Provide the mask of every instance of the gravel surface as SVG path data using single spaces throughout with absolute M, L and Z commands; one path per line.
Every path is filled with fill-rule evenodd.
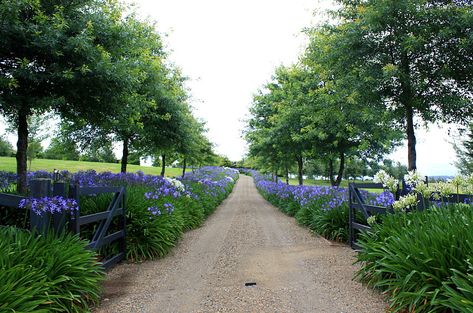
M 381 296 L 352 280 L 356 266 L 352 265 L 355 253 L 347 246 L 333 243 L 313 235 L 307 229 L 297 225 L 294 218 L 288 217 L 264 200 L 258 193 L 251 178 L 241 175 L 233 192 L 201 228 L 186 233 L 172 253 L 163 259 L 137 264 L 121 264 L 110 271 L 105 283 L 102 305 L 94 312 L 300 312 L 373 313 L 385 312 L 386 304 Z M 257 283 L 246 288 L 245 283 Z

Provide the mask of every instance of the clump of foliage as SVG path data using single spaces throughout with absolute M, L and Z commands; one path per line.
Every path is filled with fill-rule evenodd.
M 102 270 L 93 251 L 85 249 L 86 243 L 74 235 L 46 236 L 40 236 L 12 227 L 0 227 L 0 280 L 0 312 L 88 312 L 90 304 L 97 303 L 99 299 L 100 283 L 103 278 Z
M 382 290 L 389 296 L 390 306 L 393 312 L 445 312 L 449 309 L 455 312 L 473 312 L 473 284 L 472 267 L 473 233 L 470 228 L 473 220 L 473 211 L 471 205 L 457 204 L 439 209 L 435 208 L 421 212 L 401 213 L 387 215 L 384 219 L 382 224 L 375 224 L 370 232 L 362 234 L 357 244 L 362 248 L 356 259 L 362 266 L 357 274 L 357 278 L 371 286 Z

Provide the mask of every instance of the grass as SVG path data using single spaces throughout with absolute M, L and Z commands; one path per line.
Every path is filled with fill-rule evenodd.
M 331 184 L 329 180 L 323 180 L 305 179 L 304 181 L 304 185 L 311 186 L 331 186 Z M 354 181 L 342 180 L 340 186 L 344 188 L 348 188 L 348 183 L 352 182 L 359 183 L 368 183 L 371 181 L 366 181 L 356 180 Z M 376 189 L 366 188 L 367 191 L 374 193 L 380 193 L 384 190 L 380 189 Z M 298 180 L 296 179 L 289 179 L 289 184 L 292 185 L 298 185 Z M 279 178 L 284 182 L 285 182 L 285 178 Z
M 77 161 L 61 160 L 39 159 L 32 160 L 32 166 L 28 170 L 36 171 L 37 170 L 53 171 L 54 169 L 63 170 L 67 170 L 71 172 L 75 172 L 83 170 L 88 170 L 92 169 L 98 172 L 108 171 L 117 173 L 120 172 L 120 168 L 121 164 L 117 163 L 107 163 L 95 162 Z M 161 169 L 160 167 L 153 167 L 133 165 L 127 165 L 127 171 L 130 172 L 142 171 L 146 174 L 155 175 L 160 175 Z M 16 172 L 16 159 L 12 157 L 0 157 L 0 171 Z M 165 175 L 169 177 L 178 176 L 182 174 L 182 168 L 173 168 L 167 167 L 166 170 Z

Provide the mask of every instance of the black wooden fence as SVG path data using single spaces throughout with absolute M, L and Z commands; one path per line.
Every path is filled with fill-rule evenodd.
M 356 243 L 356 231 L 368 231 L 372 228 L 370 226 L 360 222 L 357 216 L 361 214 L 365 220 L 374 215 L 379 214 L 383 215 L 389 213 L 393 213 L 393 209 L 391 206 L 385 207 L 376 206 L 368 204 L 361 190 L 366 189 L 385 189 L 382 184 L 372 183 L 349 183 L 349 243 L 352 248 L 359 251 L 360 247 Z M 447 197 L 441 198 L 440 200 L 445 203 L 463 203 L 467 200 L 471 199 L 473 195 L 459 194 L 454 194 Z M 395 194 L 395 199 L 398 200 L 400 196 L 408 194 L 410 192 L 403 181 L 402 188 L 399 186 Z M 424 202 L 420 195 L 417 210 L 424 210 Z M 438 201 L 433 194 L 429 199 L 426 199 L 428 203 Z
M 63 182 L 53 182 L 49 179 L 36 179 L 31 181 L 30 189 L 32 190 L 29 197 L 0 193 L 0 207 L 6 207 L 21 210 L 26 210 L 20 207 L 20 202 L 25 199 L 34 198 L 39 198 L 53 196 L 61 196 L 75 199 L 79 205 L 79 210 L 75 211 L 71 216 L 70 212 L 36 214 L 33 210 L 29 210 L 29 229 L 42 234 L 46 234 L 51 230 L 58 233 L 68 230 L 76 234 L 81 235 L 81 227 L 94 223 L 99 224 L 94 229 L 94 233 L 87 247 L 96 251 L 118 240 L 118 252 L 102 261 L 103 266 L 106 270 L 126 257 L 126 220 L 125 215 L 126 191 L 125 187 L 90 187 L 68 186 Z M 100 212 L 89 215 L 81 216 L 80 205 L 80 197 L 103 194 L 113 194 L 112 200 L 105 211 Z M 118 229 L 110 234 L 110 227 L 115 216 L 118 217 Z M 117 224 L 113 225 L 116 229 Z
M 80 210 L 75 212 L 70 224 L 70 230 L 79 235 L 81 234 L 81 227 L 95 223 L 99 223 L 95 230 L 88 246 L 90 249 L 98 250 L 105 246 L 109 245 L 115 241 L 119 241 L 119 248 L 118 253 L 102 261 L 104 268 L 109 268 L 122 260 L 126 257 L 126 220 L 125 215 L 126 191 L 125 187 L 87 187 L 71 186 L 70 191 L 70 195 L 78 202 L 80 207 L 80 196 L 86 196 L 104 194 L 108 194 L 112 193 L 113 197 L 106 211 L 83 216 L 80 215 Z M 115 216 L 119 218 L 119 230 L 109 234 L 110 227 Z
M 356 230 L 363 231 L 368 231 L 371 229 L 368 225 L 358 222 L 357 217 L 359 211 L 365 220 L 372 216 L 376 214 L 386 214 L 392 208 L 389 208 L 371 205 L 366 203 L 366 201 L 360 189 L 384 189 L 383 184 L 369 183 L 349 183 L 349 240 L 350 246 L 354 249 L 360 249 L 356 243 Z

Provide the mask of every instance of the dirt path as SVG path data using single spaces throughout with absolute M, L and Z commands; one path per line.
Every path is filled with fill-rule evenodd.
M 233 192 L 201 228 L 188 232 L 170 255 L 163 259 L 141 264 L 122 264 L 109 273 L 105 286 L 104 302 L 96 312 L 285 312 L 298 312 L 375 313 L 384 312 L 385 304 L 380 296 L 351 280 L 356 267 L 352 265 L 354 252 L 346 246 L 331 243 L 322 238 L 315 237 L 308 230 L 297 225 L 294 219 L 286 216 L 264 200 L 258 193 L 250 177 L 241 176 Z M 245 287 L 245 283 L 256 283 L 255 287 Z

